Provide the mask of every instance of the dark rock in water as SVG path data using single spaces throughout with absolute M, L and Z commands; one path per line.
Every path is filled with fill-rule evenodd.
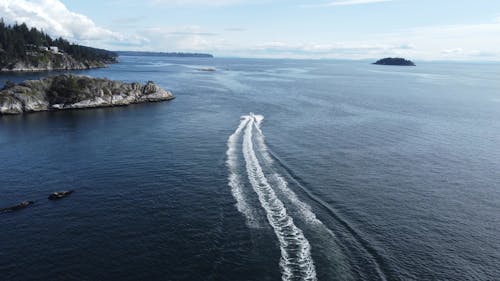
M 63 191 L 55 192 L 49 195 L 48 199 L 51 200 L 57 200 L 68 196 L 74 192 L 75 191 L 72 190 L 68 191 Z
M 0 209 L 0 212 L 8 212 L 17 211 L 25 208 L 29 206 L 30 205 L 34 204 L 34 201 L 24 201 L 16 205 L 9 207 Z
M 169 100 L 175 98 L 170 92 L 163 89 L 150 81 L 144 85 L 137 83 L 127 83 L 100 78 L 94 78 L 86 76 L 66 75 L 61 75 L 35 80 L 31 80 L 25 81 L 19 84 L 9 85 L 0 90 L 0 115 L 5 114 L 20 114 L 26 112 L 34 112 L 51 110 L 74 109 L 103 107 L 122 106 L 131 104 Z
M 415 65 L 412 61 L 404 59 L 405 58 L 383 58 L 385 59 L 381 59 L 374 63 L 372 64 L 381 65 L 386 65 L 405 66 L 415 66 Z
M 217 70 L 214 68 L 209 67 L 205 68 L 201 68 L 197 69 L 200 71 L 209 72 L 214 72 Z

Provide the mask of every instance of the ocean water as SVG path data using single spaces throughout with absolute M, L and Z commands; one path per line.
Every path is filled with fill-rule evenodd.
M 371 65 L 367 62 L 353 61 L 266 60 L 221 58 L 199 59 L 126 56 L 110 68 L 75 72 L 87 75 L 129 81 L 154 81 L 173 92 L 177 97 L 174 101 L 102 109 L 52 112 L 0 117 L 0 208 L 33 199 L 36 203 L 23 211 L 0 214 L 0 280 L 242 280 L 500 280 L 500 84 L 498 64 L 448 63 L 418 63 L 418 67 L 406 68 Z M 46 200 L 50 192 L 67 189 L 76 190 L 70 197 L 55 202 Z M 0 75 L 0 83 L 10 80 L 18 81 L 53 74 Z M 215 72 L 199 71 L 206 67 L 215 67 Z

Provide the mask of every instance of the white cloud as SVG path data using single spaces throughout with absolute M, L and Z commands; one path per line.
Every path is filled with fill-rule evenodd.
M 335 0 L 337 1 L 333 1 L 327 4 L 329 6 L 340 6 L 351 5 L 368 4 L 372 3 L 389 2 L 394 0 Z
M 330 2 L 321 4 L 305 4 L 301 6 L 304 7 L 325 7 L 344 6 L 358 5 L 365 4 L 369 4 L 387 2 L 391 2 L 396 0 L 335 0 Z
M 306 58 L 327 58 L 350 59 L 355 59 L 376 58 L 380 56 L 384 56 L 392 55 L 407 51 L 414 47 L 409 44 L 384 44 L 369 42 L 356 42 L 320 43 L 291 43 L 276 41 L 274 42 L 269 42 L 247 47 L 246 52 L 252 54 L 251 56 L 261 57 Z
M 239 4 L 244 3 L 252 3 L 262 1 L 260 0 L 256 0 L 252 1 L 248 0 L 150 0 L 153 4 L 157 5 L 180 6 L 223 6 Z
M 279 57 L 312 58 L 337 58 L 360 59 L 372 59 L 387 56 L 399 56 L 419 60 L 500 60 L 500 51 L 498 47 L 500 43 L 500 21 L 494 19 L 489 22 L 461 25 L 432 26 L 404 29 L 389 33 L 376 33 L 364 36 L 363 40 L 342 41 L 338 39 L 333 43 L 328 41 L 311 43 L 311 42 L 290 41 L 284 40 L 263 43 L 248 47 L 241 46 L 229 51 L 248 56 Z
M 369 44 L 371 43 L 337 43 L 333 44 L 311 43 L 303 43 L 293 44 L 282 42 L 271 42 L 267 43 L 256 45 L 255 50 L 279 51 L 286 51 L 290 52 L 290 51 L 307 54 L 307 53 L 314 54 L 348 53 L 365 53 L 375 51 L 390 50 L 397 49 L 401 49 L 401 46 L 397 45 Z
M 90 19 L 83 15 L 69 11 L 63 3 L 58 0 L 0 0 L 0 14 L 7 23 L 24 22 L 29 26 L 41 29 L 53 36 L 60 36 L 72 40 L 83 41 L 106 40 L 115 40 L 122 41 L 126 38 L 120 34 L 98 26 Z
M 463 25 L 431 26 L 405 29 L 384 33 L 363 34 L 362 40 L 322 37 L 315 38 L 311 36 L 307 39 L 296 36 L 281 35 L 278 31 L 275 36 L 265 36 L 250 27 L 236 28 L 230 22 L 227 29 L 222 27 L 215 31 L 205 26 L 193 25 L 177 26 L 167 20 L 166 26 L 146 27 L 136 24 L 142 17 L 123 18 L 113 21 L 114 26 L 125 33 L 120 33 L 98 26 L 89 17 L 71 11 L 59 0 L 0 0 L 0 16 L 8 23 L 25 22 L 30 26 L 37 27 L 54 36 L 61 36 L 79 43 L 116 50 L 175 51 L 211 52 L 217 55 L 255 57 L 332 58 L 372 59 L 384 56 L 401 56 L 413 59 L 438 60 L 446 59 L 455 60 L 500 60 L 500 17 L 496 17 L 487 22 Z M 146 0 L 147 3 L 155 3 L 165 5 L 230 5 L 246 3 L 263 3 L 276 2 L 285 0 L 213 0 L 209 1 L 199 0 Z M 393 1 L 398 0 L 345 0 L 331 1 L 325 0 L 329 6 L 351 5 Z
M 142 47 L 143 50 L 152 51 L 206 51 L 212 49 L 220 39 L 216 38 L 218 34 L 204 30 L 202 27 L 195 25 L 187 25 L 185 26 L 153 27 L 143 29 L 139 31 L 141 35 L 149 39 L 150 42 L 154 42 L 154 45 L 146 45 Z
M 223 6 L 239 4 L 245 3 L 246 4 L 255 4 L 275 2 L 280 2 L 287 3 L 286 1 L 280 0 L 150 0 L 151 3 L 156 4 L 161 4 L 173 6 Z M 396 1 L 394 0 L 334 0 L 328 3 L 318 4 L 306 4 L 302 6 L 341 6 L 352 5 L 365 4 L 385 2 Z
M 398 30 L 390 33 L 378 33 L 364 36 L 363 40 L 343 40 L 339 38 L 335 40 L 326 39 L 315 41 L 285 38 L 277 38 L 273 41 L 263 41 L 258 38 L 248 41 L 245 35 L 239 35 L 234 32 L 223 30 L 215 32 L 197 25 L 189 26 L 171 26 L 167 28 L 152 28 L 140 30 L 139 33 L 155 43 L 141 46 L 141 50 L 156 51 L 181 51 L 212 52 L 217 55 L 228 56 L 290 58 L 330 58 L 353 59 L 373 59 L 388 56 L 399 56 L 417 60 L 500 60 L 500 52 L 497 48 L 500 44 L 500 37 L 495 35 L 500 33 L 500 22 L 493 20 L 489 22 L 466 25 L 433 26 Z
M 392 41 L 403 38 L 419 47 L 407 53 L 412 55 L 431 60 L 449 59 L 460 60 L 483 59 L 487 58 L 500 60 L 500 52 L 497 47 L 500 45 L 500 37 L 496 35 L 500 34 L 500 21 L 493 20 L 489 22 L 473 24 L 449 25 L 424 27 L 402 30 L 396 33 L 388 34 L 383 35 L 382 39 L 385 41 Z

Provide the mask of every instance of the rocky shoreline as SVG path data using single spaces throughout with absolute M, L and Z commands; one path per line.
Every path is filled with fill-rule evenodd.
M 50 65 L 41 67 L 39 66 L 26 65 L 22 63 L 18 63 L 11 69 L 0 69 L 0 72 L 7 73 L 11 72 L 11 73 L 34 72 L 56 71 L 69 70 L 86 70 L 100 68 L 106 68 L 107 64 L 95 62 L 90 63 L 83 63 L 73 64 L 69 66 L 57 66 L 55 67 Z
M 80 61 L 75 59 L 71 56 L 63 53 L 55 54 L 47 52 L 44 55 L 43 59 L 38 58 L 32 61 L 28 60 L 19 60 L 16 62 L 7 66 L 0 68 L 0 72 L 41 72 L 46 71 L 69 70 L 84 70 L 98 68 L 103 68 L 107 67 L 106 62 L 100 61 Z M 112 61 L 107 63 L 113 63 Z
M 7 83 L 0 92 L 0 115 L 15 114 L 54 110 L 78 109 L 104 107 L 123 106 L 131 104 L 172 100 L 174 97 L 171 92 L 167 91 L 150 81 L 145 84 L 135 83 L 127 83 L 101 78 L 95 78 L 86 76 L 70 75 L 60 75 L 36 80 L 28 80 L 18 84 Z

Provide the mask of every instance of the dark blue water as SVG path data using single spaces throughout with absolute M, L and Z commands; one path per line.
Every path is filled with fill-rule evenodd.
M 365 62 L 227 59 L 178 59 L 154 57 L 121 57 L 121 62 L 108 68 L 78 73 L 127 81 L 154 81 L 173 92 L 178 97 L 174 101 L 103 109 L 37 113 L 0 117 L 0 206 L 8 206 L 26 200 L 36 200 L 34 205 L 22 211 L 0 215 L 0 280 L 334 280 L 500 280 L 500 83 L 497 64 L 421 63 L 415 69 L 370 65 Z M 50 192 L 74 188 L 75 193 L 63 200 L 54 202 L 46 199 Z M 0 82 L 38 77 L 46 74 L 0 75 Z M 204 72 L 197 69 L 209 66 L 217 68 L 217 72 Z

